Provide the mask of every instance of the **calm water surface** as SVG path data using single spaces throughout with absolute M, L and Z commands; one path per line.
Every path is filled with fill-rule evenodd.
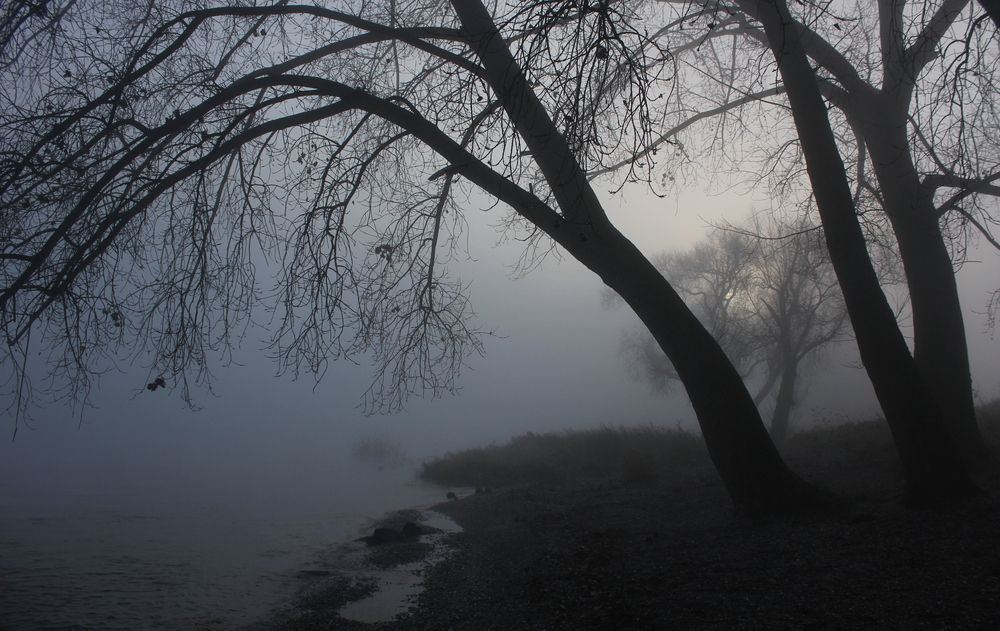
M 415 482 L 412 466 L 380 469 L 355 463 L 324 471 L 324 483 L 295 485 L 295 480 L 245 480 L 245 484 L 227 486 L 163 475 L 136 475 L 130 480 L 128 471 L 109 471 L 104 479 L 75 480 L 70 471 L 57 474 L 35 471 L 8 472 L 0 484 L 0 629 L 5 631 L 54 629 L 233 629 L 266 615 L 271 609 L 288 602 L 302 582 L 296 575 L 333 546 L 357 538 L 375 517 L 393 509 L 428 505 L 442 499 L 442 490 Z

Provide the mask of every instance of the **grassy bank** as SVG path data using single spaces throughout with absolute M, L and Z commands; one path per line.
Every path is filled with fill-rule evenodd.
M 665 467 L 707 462 L 708 456 L 702 439 L 691 432 L 647 425 L 635 427 L 602 427 L 591 430 L 572 430 L 539 434 L 530 432 L 513 438 L 507 443 L 449 453 L 423 463 L 419 476 L 425 480 L 446 486 L 491 487 L 546 480 L 571 479 L 586 476 L 618 475 L 629 481 L 641 482 L 655 479 Z M 891 434 L 883 419 L 832 423 L 790 435 L 782 451 L 790 461 L 815 462 L 820 459 L 837 461 L 847 464 L 860 461 L 885 463 L 891 466 L 898 458 Z M 1000 454 L 1000 399 L 978 407 L 978 415 L 984 436 L 996 453 Z
M 985 439 L 1000 456 L 1000 398 L 977 408 L 977 417 Z
M 573 430 L 539 434 L 530 432 L 513 438 L 507 443 L 449 453 L 424 463 L 419 474 L 425 480 L 448 486 L 502 486 L 533 481 L 596 475 L 622 474 L 629 479 L 637 481 L 653 478 L 668 464 L 708 458 L 701 438 L 682 430 L 649 426 L 627 427 L 605 427 L 589 430 Z
M 989 492 L 943 510 L 904 510 L 899 501 L 904 480 L 885 421 L 850 422 L 831 422 L 792 436 L 783 452 L 791 467 L 812 482 L 852 500 L 851 510 L 818 516 L 788 516 L 735 523 L 726 489 L 708 459 L 700 439 L 690 433 L 653 427 L 623 427 L 518 436 L 506 444 L 452 453 L 424 464 L 424 477 L 452 486 L 500 486 L 516 482 L 538 481 L 529 487 L 498 488 L 491 494 L 466 494 L 433 508 L 453 519 L 462 529 L 445 538 L 451 552 L 423 574 L 425 587 L 406 614 L 375 626 L 382 631 L 491 631 L 623 629 L 637 630 L 690 629 L 1000 629 L 1000 551 L 995 542 L 1000 526 L 1000 503 L 993 484 Z M 284 626 L 259 627 L 284 631 L 369 630 L 373 626 L 339 617 L 343 605 L 377 591 L 375 580 L 336 576 L 294 608 Z M 1000 401 L 980 408 L 982 430 L 996 450 L 1000 428 Z M 388 548 L 375 550 L 370 562 L 381 570 L 386 559 L 408 558 Z M 633 476 L 658 478 L 637 484 L 625 480 Z

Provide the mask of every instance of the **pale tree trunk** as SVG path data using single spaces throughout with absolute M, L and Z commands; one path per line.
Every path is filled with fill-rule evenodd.
M 857 219 L 850 188 L 815 76 L 792 24 L 792 19 L 783 0 L 740 0 L 740 6 L 762 22 L 786 89 L 823 226 L 832 263 L 838 277 L 856 336 L 861 356 L 893 435 L 906 475 L 906 501 L 914 505 L 928 505 L 965 497 L 977 492 L 963 461 L 946 430 L 942 415 L 927 387 L 899 329 L 869 257 L 863 233 Z
M 738 372 L 717 343 L 651 262 L 611 224 L 565 141 L 538 100 L 480 0 L 453 0 L 453 5 L 485 70 L 484 74 L 540 167 L 556 197 L 562 215 L 546 212 L 541 201 L 522 189 L 507 195 L 487 185 L 483 187 L 509 203 L 597 275 L 634 310 L 672 362 L 688 394 L 699 421 L 708 450 L 739 513 L 770 514 L 831 506 L 832 496 L 803 481 L 788 469 L 771 441 L 758 412 Z M 465 170 L 463 174 L 476 182 L 476 174 Z
M 782 448 L 788 435 L 790 413 L 794 405 L 794 395 L 798 365 L 798 355 L 792 341 L 793 314 L 788 296 L 790 282 L 784 282 L 779 290 L 775 307 L 770 310 L 777 320 L 780 332 L 778 345 L 781 376 L 781 382 L 775 399 L 769 431 L 772 440 L 778 448 Z
M 781 374 L 781 370 L 775 367 L 769 367 L 765 382 L 761 387 L 753 398 L 754 404 L 758 406 L 763 402 L 770 393 Z

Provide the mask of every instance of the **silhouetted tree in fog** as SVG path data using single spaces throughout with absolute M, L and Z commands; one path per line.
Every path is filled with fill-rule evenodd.
M 653 261 L 712 333 L 745 379 L 756 379 L 760 384 L 753 401 L 759 406 L 773 394 L 770 433 L 777 446 L 783 444 L 788 432 L 791 413 L 796 403 L 796 388 L 802 378 L 802 365 L 808 357 L 816 357 L 825 345 L 847 334 L 848 322 L 843 300 L 819 230 L 806 222 L 783 224 L 759 215 L 751 226 L 717 229 L 692 249 L 663 255 Z M 645 331 L 639 330 L 627 333 L 623 353 L 633 373 L 657 388 L 666 388 L 677 376 L 669 361 Z
M 816 77 L 806 55 L 803 37 L 783 0 L 757 2 L 740 0 L 740 7 L 761 22 L 785 86 L 834 268 L 838 276 L 863 361 L 893 434 L 907 477 L 907 496 L 913 504 L 926 504 L 968 495 L 977 491 L 947 429 L 942 411 L 929 389 L 899 329 L 868 254 L 864 235 L 858 222 L 851 190 Z
M 627 166 L 632 178 L 670 182 L 684 178 L 693 149 L 678 138 L 685 130 L 721 114 L 740 111 L 740 118 L 719 124 L 711 140 L 721 148 L 741 147 L 760 162 L 746 177 L 771 184 L 783 195 L 798 193 L 797 180 L 807 173 L 864 361 L 908 472 L 908 497 L 918 504 L 972 492 L 963 462 L 955 462 L 954 445 L 959 445 L 967 461 L 976 464 L 989 460 L 974 416 L 967 348 L 952 264 L 941 228 L 955 219 L 954 249 L 960 264 L 965 241 L 975 230 L 996 247 L 989 225 L 997 223 L 988 198 L 995 195 L 1000 159 L 995 136 L 984 131 L 995 127 L 996 60 L 995 33 L 985 31 L 986 16 L 963 14 L 971 4 L 966 0 L 921 3 L 879 2 L 874 29 L 865 4 L 842 16 L 833 6 L 773 1 L 650 3 L 667 9 L 656 37 L 669 49 L 678 75 L 699 75 L 711 89 L 703 93 L 679 86 L 656 110 L 677 113 L 676 122 L 667 115 L 658 141 L 635 156 L 595 172 L 609 172 Z M 914 317 L 917 374 L 911 371 L 912 358 L 879 284 L 867 247 L 891 248 L 895 239 L 907 278 Z M 784 102 L 792 120 L 774 116 L 744 119 L 747 107 Z M 846 172 L 840 152 L 851 140 L 858 147 L 856 168 Z M 832 126 L 823 99 L 844 111 L 843 125 Z M 957 189 L 939 208 L 929 208 L 927 198 Z M 885 210 L 889 231 L 870 212 L 875 207 Z M 929 98 L 917 99 L 915 89 L 921 77 Z M 657 150 L 672 147 L 654 167 Z M 703 100 L 699 108 L 686 101 L 697 96 Z M 794 123 L 794 136 L 787 135 L 788 123 Z M 819 101 L 806 95 L 820 89 Z M 795 57 L 807 55 L 803 65 Z
M 770 430 L 773 440 L 779 445 L 783 445 L 788 433 L 792 408 L 796 405 L 796 390 L 807 359 L 817 358 L 825 345 L 845 335 L 849 324 L 843 298 L 820 231 L 804 221 L 789 226 L 794 232 L 782 238 L 774 234 L 783 228 L 775 225 L 754 228 L 754 235 L 771 235 L 761 244 L 759 260 L 755 266 L 755 291 L 750 298 L 753 311 L 760 323 L 761 338 L 773 340 L 771 353 L 767 357 L 766 388 L 773 382 L 776 374 L 781 376 L 774 400 Z
M 662 52 L 633 23 L 626 4 L 533 2 L 494 17 L 478 0 L 443 2 L 337 3 L 331 7 L 287 5 L 213 7 L 203 3 L 76 3 L 60 22 L 55 40 L 25 42 L 22 54 L 6 67 L 0 111 L 0 261 L 0 317 L 8 342 L 6 362 L 24 375 L 24 363 L 36 348 L 46 348 L 55 377 L 85 389 L 87 376 L 113 363 L 118 356 L 152 353 L 151 371 L 176 379 L 204 369 L 209 353 L 227 349 L 267 305 L 274 353 L 288 370 L 322 372 L 329 359 L 368 353 L 378 366 L 368 405 L 397 408 L 407 394 L 448 392 L 468 353 L 480 352 L 482 332 L 466 327 L 469 307 L 461 286 L 446 279 L 443 267 L 462 230 L 461 200 L 475 187 L 510 208 L 508 227 L 538 249 L 554 243 L 592 270 L 636 312 L 672 362 L 696 409 L 708 449 L 739 511 L 773 512 L 825 505 L 828 496 L 794 476 L 779 457 L 736 368 L 656 268 L 612 225 L 586 175 L 652 142 L 648 103 L 661 82 Z M 274 289 L 261 286 L 264 265 L 280 267 Z
M 908 2 L 885 1 L 852 5 L 794 3 L 787 12 L 787 23 L 811 62 L 812 78 L 831 107 L 836 141 L 848 162 L 848 178 L 869 244 L 902 259 L 913 317 L 914 356 L 925 380 L 946 416 L 948 429 L 969 462 L 979 466 L 991 460 L 976 422 L 964 322 L 955 279 L 955 266 L 961 266 L 970 241 L 981 238 L 1000 249 L 992 230 L 997 225 L 996 200 L 1000 190 L 1000 144 L 994 130 L 1000 124 L 994 104 L 999 78 L 1000 40 L 986 17 L 968 0 Z M 683 178 L 693 164 L 708 164 L 749 181 L 765 183 L 775 196 L 799 196 L 805 173 L 782 94 L 788 90 L 787 80 L 776 81 L 770 56 L 762 55 L 771 45 L 757 15 L 772 5 L 700 0 L 689 3 L 650 3 L 670 9 L 656 21 L 664 25 L 658 40 L 674 54 L 678 85 L 663 106 L 668 128 L 650 151 L 670 142 L 684 151 L 662 151 L 659 165 L 672 180 Z M 989 307 L 994 313 L 999 291 Z
M 695 314 L 719 343 L 735 366 L 746 379 L 751 372 L 756 344 L 750 340 L 750 315 L 743 307 L 752 282 L 751 268 L 758 255 L 757 249 L 744 235 L 733 232 L 715 231 L 706 241 L 696 244 L 691 250 L 659 255 L 652 261 L 675 288 Z M 626 332 L 621 349 L 626 363 L 634 377 L 646 382 L 656 390 L 666 390 L 678 380 L 677 372 L 645 328 L 640 328 Z M 753 399 L 759 404 L 760 393 Z

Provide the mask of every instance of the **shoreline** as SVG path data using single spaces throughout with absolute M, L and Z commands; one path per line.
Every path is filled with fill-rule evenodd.
M 443 560 L 452 550 L 446 539 L 461 528 L 450 518 L 428 506 L 395 510 L 374 519 L 357 534 L 370 533 L 377 528 L 391 528 L 398 531 L 409 521 L 420 525 L 421 533 L 416 537 L 408 537 L 406 541 L 369 545 L 361 537 L 342 542 L 327 550 L 290 578 L 299 581 L 296 596 L 288 603 L 271 611 L 269 615 L 249 625 L 238 627 L 242 631 L 343 628 L 371 629 L 406 612 L 423 587 L 424 577 L 433 566 Z
M 853 507 L 838 514 L 734 521 L 726 491 L 707 462 L 665 471 L 653 482 L 631 483 L 618 476 L 528 484 L 443 502 L 430 508 L 453 519 L 463 530 L 441 537 L 450 552 L 424 572 L 424 586 L 407 611 L 390 621 L 371 624 L 341 618 L 335 605 L 362 596 L 375 586 L 332 582 L 321 596 L 297 603 L 299 617 L 265 628 L 286 631 L 325 629 L 396 631 L 610 629 L 799 629 L 812 626 L 846 629 L 898 628 L 917 629 L 1000 629 L 1000 504 L 995 490 L 946 510 L 908 510 L 899 505 L 900 474 L 893 462 L 800 462 L 793 464 L 806 478 L 853 499 Z

